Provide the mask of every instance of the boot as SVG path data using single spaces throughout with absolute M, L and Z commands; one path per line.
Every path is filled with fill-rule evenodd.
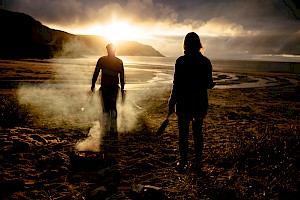
M 111 119 L 110 132 L 113 133 L 117 133 L 117 111 L 113 110 L 111 112 Z
M 110 129 L 110 119 L 109 121 L 110 117 L 110 113 L 106 112 L 105 113 L 104 111 L 101 125 L 103 132 L 104 130 L 104 133 L 108 132 Z

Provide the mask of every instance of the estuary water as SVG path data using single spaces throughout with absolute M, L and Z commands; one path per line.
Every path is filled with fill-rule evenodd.
M 298 84 L 298 80 L 294 78 L 280 78 L 280 74 L 291 74 L 295 75 L 300 74 L 300 63 L 292 62 L 255 61 L 223 60 L 211 60 L 213 68 L 213 74 L 214 80 L 217 84 L 214 89 L 246 88 L 272 86 L 288 82 L 294 84 Z M 154 57 L 132 56 L 120 56 L 124 63 L 126 83 L 125 89 L 130 90 L 137 90 L 158 89 L 162 87 L 171 87 L 176 59 L 175 57 Z M 60 70 L 57 74 L 61 76 L 66 72 L 70 73 L 70 70 L 77 75 L 83 71 L 86 73 L 86 85 L 90 82 L 98 57 L 88 57 L 86 58 L 50 59 L 49 62 L 55 64 Z M 241 73 L 245 74 L 247 72 L 256 72 L 257 75 L 240 75 Z M 278 74 L 278 77 L 268 75 L 269 72 Z M 63 69 L 67 69 L 64 73 Z

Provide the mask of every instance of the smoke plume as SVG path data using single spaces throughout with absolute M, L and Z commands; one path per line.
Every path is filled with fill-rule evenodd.
M 87 59 L 79 58 L 77 59 L 54 59 L 50 60 L 54 71 L 54 78 L 41 84 L 24 84 L 19 86 L 18 91 L 18 97 L 20 104 L 25 104 L 30 105 L 31 109 L 30 111 L 32 116 L 36 116 L 31 124 L 45 128 L 62 128 L 65 130 L 72 130 L 72 132 L 65 134 L 79 134 L 85 131 L 86 127 L 90 127 L 89 132 L 86 138 L 82 138 L 75 146 L 76 149 L 82 151 L 100 151 L 99 146 L 102 141 L 102 128 L 103 124 L 101 124 L 102 110 L 101 99 L 98 92 L 99 85 L 96 85 L 96 90 L 92 96 L 90 92 L 91 81 L 97 58 Z M 132 130 L 135 126 L 137 115 L 136 109 L 128 100 L 121 104 L 121 99 L 119 95 L 118 105 L 117 103 L 118 114 L 117 118 L 118 132 L 126 132 Z

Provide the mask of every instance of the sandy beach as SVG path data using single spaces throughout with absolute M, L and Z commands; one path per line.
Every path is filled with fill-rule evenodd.
M 191 168 L 184 173 L 178 173 L 175 169 L 179 156 L 177 119 L 174 113 L 170 118 L 170 122 L 164 133 L 159 137 L 154 134 L 166 117 L 173 69 L 169 68 L 162 72 L 162 65 L 150 70 L 139 66 L 131 66 L 125 69 L 127 85 L 126 90 L 127 95 L 124 105 L 118 105 L 119 138 L 102 137 L 101 141 L 100 152 L 79 152 L 75 147 L 76 143 L 85 140 L 101 114 L 97 97 L 89 98 L 88 91 L 93 67 L 80 69 L 81 77 L 73 70 L 63 73 L 53 69 L 54 63 L 40 60 L 0 60 L 1 78 L 0 98 L 1 102 L 0 111 L 0 140 L 1 146 L 0 161 L 1 199 L 92 199 L 98 195 L 105 199 L 147 199 L 147 197 L 162 197 L 162 199 L 294 199 L 299 196 L 299 165 L 300 95 L 299 74 L 258 72 L 234 72 L 222 71 L 214 72 L 214 78 L 217 83 L 217 87 L 209 91 L 209 107 L 208 114 L 204 122 L 204 150 L 202 176 L 196 175 Z M 193 154 L 192 143 L 192 134 L 190 134 L 190 162 Z M 147 185 L 154 186 L 147 191 L 138 189 Z

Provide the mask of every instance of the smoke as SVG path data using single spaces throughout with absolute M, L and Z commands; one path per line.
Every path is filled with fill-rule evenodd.
M 63 43 L 61 51 L 57 52 L 55 56 L 58 57 L 81 57 L 84 55 L 92 55 L 92 52 L 88 49 L 86 45 L 76 37 L 75 38 L 71 38 L 68 42 L 65 42 Z
M 30 115 L 33 117 L 30 125 L 45 128 L 62 128 L 65 130 L 72 130 L 72 132 L 66 132 L 66 134 L 79 134 L 88 127 L 90 127 L 87 137 L 75 144 L 75 149 L 82 151 L 99 151 L 102 140 L 103 133 L 102 109 L 101 98 L 98 92 L 99 85 L 96 85 L 96 91 L 92 95 L 90 92 L 91 81 L 97 58 L 83 58 L 61 59 L 53 59 L 49 60 L 53 78 L 40 84 L 24 84 L 19 86 L 18 91 L 18 99 L 21 104 L 31 105 Z M 135 128 L 139 109 L 130 102 L 129 99 L 135 99 L 134 94 L 129 92 L 123 104 L 119 95 L 117 106 L 118 113 L 117 120 L 118 132 L 127 132 Z M 42 72 L 44 69 L 41 67 L 41 73 L 51 73 L 48 71 Z
M 98 99 L 95 97 L 91 99 L 90 98 L 87 92 L 78 90 L 73 91 L 72 92 L 73 88 L 68 88 L 67 89 L 67 84 L 52 85 L 50 84 L 42 84 L 38 85 L 24 85 L 18 88 L 18 98 L 20 103 L 30 105 L 31 109 L 30 111 L 33 117 L 35 115 L 35 120 L 33 125 L 44 126 L 51 128 L 63 127 L 66 128 L 78 128 L 86 126 L 91 120 L 97 119 L 100 114 L 101 106 Z M 62 88 L 65 86 L 66 88 Z
M 92 127 L 89 131 L 89 133 L 87 138 L 76 143 L 75 146 L 76 150 L 81 151 L 88 151 L 99 152 L 100 150 L 100 145 L 102 140 L 103 132 L 101 129 L 99 120 L 92 123 L 94 124 L 93 125 Z
M 75 144 L 75 149 L 79 151 L 89 151 L 98 152 L 100 151 L 100 147 L 103 142 L 103 136 L 104 136 L 106 131 L 107 131 L 104 127 L 104 122 L 105 124 L 103 117 L 101 112 L 99 120 L 93 122 L 92 124 L 93 124 L 89 131 L 87 138 L 84 139 L 79 141 Z M 135 128 L 137 120 L 137 114 L 138 114 L 136 110 L 137 108 L 132 107 L 128 101 L 122 103 L 120 99 L 117 104 L 117 129 L 119 133 L 129 131 Z M 83 106 L 82 110 L 84 111 L 85 109 Z
M 118 116 L 117 117 L 117 123 L 118 131 L 123 132 L 125 132 L 130 131 L 136 127 L 138 114 L 139 110 L 142 109 L 142 108 L 137 105 L 131 100 L 132 98 L 130 94 L 126 94 L 125 100 L 122 104 L 121 100 L 117 105 Z

